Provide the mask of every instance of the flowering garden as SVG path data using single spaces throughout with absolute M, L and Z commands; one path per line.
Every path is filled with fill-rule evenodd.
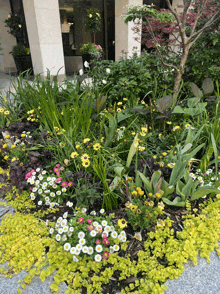
M 198 51 L 202 50 L 200 40 L 194 45 L 187 61 L 184 75 L 176 98 L 172 95 L 175 79 L 175 72 L 163 64 L 156 51 L 144 52 L 139 56 L 135 52 L 129 59 L 123 51 L 119 62 L 101 61 L 91 71 L 88 63 L 84 64 L 93 83 L 87 85 L 82 69 L 74 83 L 67 80 L 60 84 L 55 76 L 51 82 L 49 71 L 46 81 L 37 76 L 31 85 L 19 76 L 15 85 L 16 92 L 10 100 L 1 96 L 0 121 L 0 177 L 1 205 L 11 205 L 15 211 L 15 215 L 6 215 L 0 225 L 0 264 L 8 262 L 7 267 L 0 267 L 0 273 L 10 277 L 24 269 L 29 272 L 17 290 L 20 294 L 36 274 L 43 280 L 55 272 L 54 281 L 50 287 L 52 292 L 59 293 L 59 284 L 64 281 L 68 286 L 65 293 L 164 293 L 166 280 L 180 277 L 184 265 L 190 258 L 196 265 L 198 253 L 209 261 L 209 253 L 215 249 L 220 254 L 217 243 L 220 235 L 220 186 L 219 155 L 220 129 L 218 67 L 215 63 L 219 56 L 220 31 L 217 23 L 214 30 L 202 38 L 204 43 L 208 37 L 214 40 L 208 52 L 204 46 L 203 57 L 213 51 L 213 58 L 208 67 L 198 66 Z M 166 62 L 178 63 L 180 56 L 164 55 Z M 199 76 L 194 75 L 199 69 Z

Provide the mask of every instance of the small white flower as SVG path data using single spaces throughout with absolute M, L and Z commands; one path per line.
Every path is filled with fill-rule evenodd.
M 31 196 L 31 198 L 30 196 L 31 200 L 35 200 L 35 196 Z
M 30 197 L 33 196 L 35 196 L 34 193 L 30 193 Z
M 89 63 L 86 61 L 85 60 L 84 65 L 87 69 L 89 67 Z
M 50 190 L 46 190 L 46 191 L 43 192 L 45 193 L 50 193 Z
M 82 245 L 81 244 L 77 244 L 76 246 L 76 250 L 77 250 L 81 251 L 82 247 Z
M 42 201 L 38 201 L 38 205 L 42 205 Z
M 216 179 L 213 177 L 210 179 L 213 181 Z
M 78 238 L 81 239 L 83 239 L 85 237 L 85 233 L 81 231 L 78 233 Z
M 91 215 L 95 216 L 96 214 L 96 212 L 95 211 L 91 211 L 90 215 Z
M 79 260 L 74 256 L 73 255 L 73 260 L 74 262 L 78 262 Z
M 100 225 L 96 226 L 96 230 L 99 231 L 103 230 L 102 229 L 102 227 L 103 226 Z
M 87 242 L 86 241 L 85 239 L 79 239 L 79 244 L 83 245 Z
M 111 231 L 111 227 L 107 225 L 106 227 L 105 225 L 105 230 L 106 232 L 110 232 Z
M 51 187 L 53 185 L 53 181 L 50 181 L 49 184 Z
M 106 227 L 107 225 L 107 221 L 104 220 L 101 222 L 102 226 Z
M 55 197 L 55 193 L 53 192 L 51 192 L 50 195 L 51 197 Z
M 63 227 L 67 225 L 67 219 L 63 219 L 61 223 L 62 228 Z
M 69 251 L 71 247 L 70 243 L 65 243 L 63 248 L 64 248 L 65 251 Z
M 96 252 L 100 253 L 98 252 L 102 252 L 103 248 L 102 249 L 102 245 L 96 245 L 96 246 L 95 248 Z
M 63 228 L 63 232 L 68 232 L 68 228 L 70 228 L 68 226 L 64 226 Z
M 42 194 L 43 190 L 42 192 L 42 189 L 39 189 L 38 192 L 40 194 Z
M 111 232 L 111 237 L 114 238 L 114 239 L 118 237 L 118 233 L 116 231 L 112 231 L 114 232 Z
M 73 205 L 73 203 L 71 202 L 69 202 L 69 207 L 72 207 Z
M 81 212 L 84 213 L 88 210 L 86 208 L 82 208 Z
M 55 241 L 60 241 L 61 239 L 61 237 L 58 233 L 55 238 L 57 240 Z
M 79 255 L 81 251 L 81 250 L 76 249 L 75 254 L 75 255 Z
M 96 262 L 100 262 L 102 260 L 102 256 L 100 254 L 96 254 L 94 259 L 95 259 Z
M 122 242 L 126 242 L 127 240 L 126 236 L 122 236 L 121 241 Z
M 51 181 L 51 177 L 48 177 L 47 180 L 49 183 Z
M 52 177 L 52 178 L 53 183 L 56 179 L 55 177 Z
M 67 218 L 68 214 L 68 212 L 66 212 L 63 214 L 63 218 Z
M 36 180 L 35 183 L 37 185 L 39 185 L 40 181 L 38 180 Z
M 108 73 L 110 73 L 110 69 L 108 68 L 106 68 L 106 73 L 110 74 Z
M 53 234 L 54 230 L 53 228 L 50 228 L 49 233 L 52 234 Z
M 35 176 L 36 174 L 36 172 L 32 172 L 32 175 Z
M 88 247 L 87 246 L 83 246 L 82 251 L 84 253 L 88 253 Z
M 63 218 L 62 220 L 62 217 L 59 217 L 57 220 L 57 222 L 58 224 L 62 222 Z
M 110 246 L 110 253 L 114 253 L 114 250 L 113 246 Z
M 62 234 L 63 232 L 63 228 L 59 228 L 58 231 L 59 234 Z
M 36 172 L 40 172 L 40 168 L 38 168 L 37 167 Z
M 79 71 L 79 75 L 82 76 L 83 74 L 83 69 L 80 69 Z
M 46 171 L 44 169 L 42 172 L 42 175 L 46 174 Z
M 72 254 L 75 254 L 76 250 L 75 246 L 74 248 L 73 246 L 70 250 L 71 255 Z
M 104 84 L 107 84 L 107 81 L 106 80 L 102 80 L 103 85 Z
M 114 251 L 119 251 L 120 248 L 118 244 L 117 246 L 116 243 L 113 247 Z
M 61 190 L 62 192 L 66 192 L 66 188 L 64 186 Z
M 99 225 L 100 224 L 96 221 L 94 222 L 93 223 L 93 224 L 95 227 Z
M 88 247 L 88 252 L 86 252 L 90 255 L 92 255 L 94 251 L 93 247 L 89 246 L 91 247 Z
M 63 242 L 67 240 L 67 236 L 65 235 L 63 235 L 61 240 L 63 241 Z
M 50 198 L 49 200 L 49 197 L 45 197 L 45 201 L 49 202 Z
M 58 195 L 61 195 L 61 191 L 57 191 L 56 194 L 56 195 L 60 196 Z
M 69 231 L 72 232 L 74 231 L 74 228 L 72 227 L 70 227 Z
M 101 209 L 100 212 L 102 214 L 106 211 L 103 209 Z
M 54 184 L 51 186 L 55 189 L 58 187 L 56 186 L 58 185 Z
M 121 231 L 120 235 L 123 236 L 127 237 L 126 236 L 126 235 L 125 231 Z
M 39 175 L 38 178 L 41 182 L 43 179 L 42 175 Z
M 35 187 L 31 190 L 34 192 L 38 191 L 37 190 L 37 188 Z
M 93 237 L 95 237 L 97 233 L 95 230 L 91 230 L 93 231 L 90 231 L 90 235 Z

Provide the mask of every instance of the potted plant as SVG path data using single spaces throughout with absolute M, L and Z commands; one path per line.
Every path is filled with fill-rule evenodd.
M 11 52 L 10 53 L 13 57 L 16 65 L 17 71 L 20 75 L 20 73 L 25 71 L 29 69 L 33 70 L 31 57 L 30 53 L 30 49 L 29 48 L 25 48 L 22 44 L 18 44 L 18 45 L 13 46 L 13 48 Z
M 87 10 L 87 16 L 85 20 L 85 27 L 86 31 L 93 33 L 94 37 L 94 44 L 95 42 L 95 34 L 100 31 L 101 31 L 101 16 L 98 9 L 94 8 L 91 8 Z
M 88 44 L 83 44 L 80 49 L 81 54 L 82 52 L 83 64 L 84 64 L 86 60 L 90 65 L 90 69 L 92 69 L 94 66 L 96 61 L 103 59 L 102 58 L 103 51 L 102 46 L 91 43 L 86 43 Z M 85 70 L 85 65 L 84 68 Z
M 12 51 L 10 53 L 13 57 L 15 62 L 18 73 L 20 73 L 29 69 L 33 69 L 30 51 L 27 34 L 26 30 L 26 26 L 24 21 L 21 17 L 16 14 L 9 14 L 7 19 L 4 21 L 6 25 L 5 26 L 9 28 L 8 33 L 15 37 L 17 41 L 17 45 L 13 47 Z

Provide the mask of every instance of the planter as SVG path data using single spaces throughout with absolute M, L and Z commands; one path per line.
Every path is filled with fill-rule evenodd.
M 31 55 L 25 55 L 21 56 L 13 56 L 16 66 L 18 74 L 19 74 L 29 69 L 31 69 L 31 72 L 33 72 L 33 68 L 32 64 Z

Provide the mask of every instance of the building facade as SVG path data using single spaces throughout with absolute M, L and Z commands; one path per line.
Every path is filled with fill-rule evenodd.
M 125 24 L 121 16 L 126 10 L 126 5 L 139 4 L 149 4 L 153 3 L 157 9 L 166 8 L 166 0 L 45 0 L 0 0 L 0 30 L 1 44 L 3 55 L 0 55 L 0 71 L 8 73 L 16 71 L 15 64 L 12 55 L 8 54 L 17 43 L 19 41 L 9 34 L 4 22 L 10 13 L 15 13 L 24 19 L 27 41 L 30 48 L 34 74 L 41 74 L 42 78 L 46 77 L 48 68 L 50 71 L 51 75 L 56 75 L 59 69 L 58 77 L 61 81 L 67 72 L 76 72 L 83 66 L 80 48 L 84 43 L 93 42 L 93 36 L 86 30 L 84 21 L 88 9 L 92 7 L 99 10 L 101 17 L 101 23 L 100 32 L 96 33 L 95 38 L 95 43 L 101 46 L 104 51 L 104 59 L 118 60 L 121 55 L 122 50 L 128 52 L 128 56 L 132 56 L 133 48 L 137 47 L 136 51 L 140 53 L 141 49 L 141 43 L 135 40 L 134 32 L 132 31 L 133 23 Z M 174 6 L 182 0 L 174 0 Z

